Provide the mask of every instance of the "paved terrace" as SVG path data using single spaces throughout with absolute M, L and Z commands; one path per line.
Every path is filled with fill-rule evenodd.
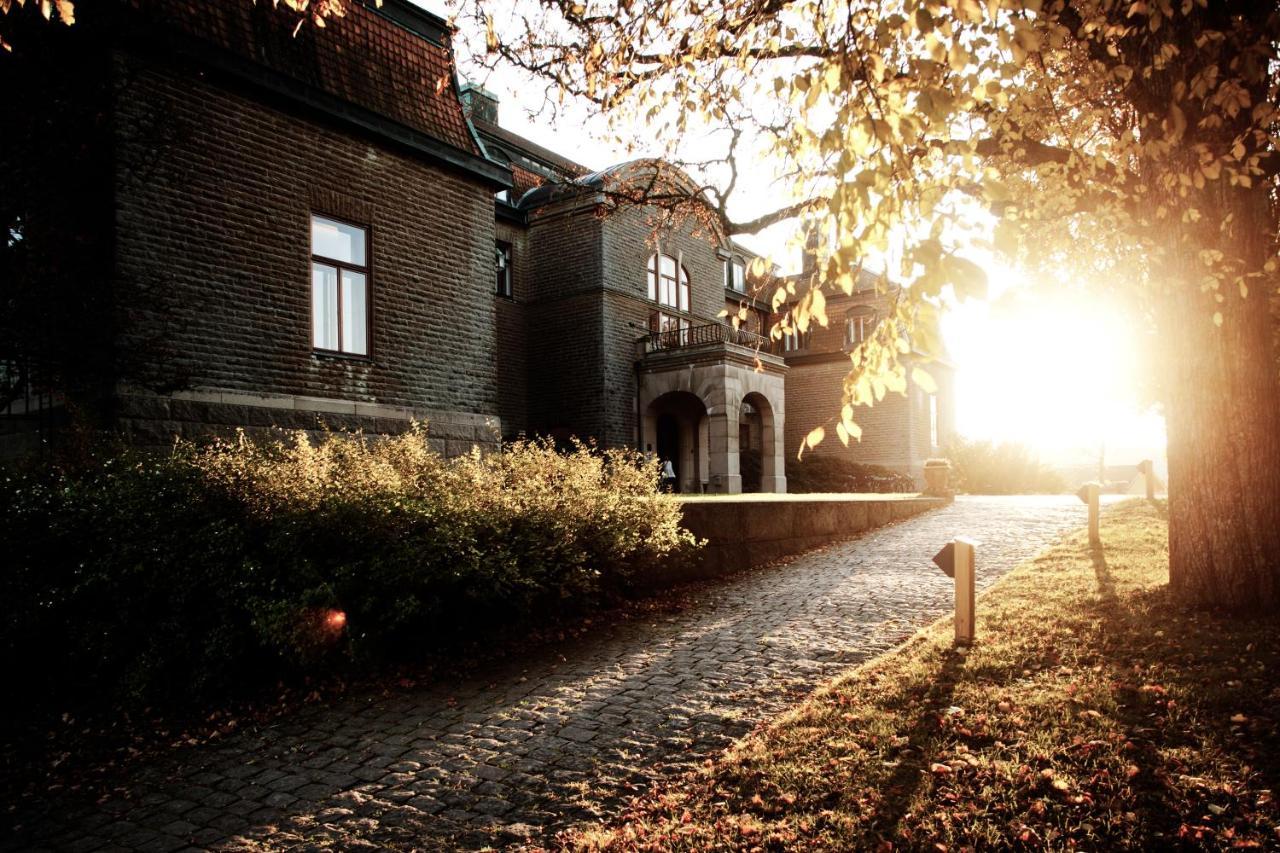
M 541 840 L 578 821 L 611 816 L 636 790 L 701 763 L 835 673 L 893 646 L 951 607 L 951 582 L 929 562 L 940 545 L 961 532 L 979 539 L 979 587 L 983 587 L 1087 518 L 1080 500 L 1068 498 L 961 498 L 951 506 L 800 557 L 788 565 L 740 573 L 700 592 L 701 602 L 682 613 L 623 621 L 572 643 L 492 666 L 467 681 L 405 692 L 386 698 L 348 697 L 330 706 L 311 708 L 270 727 L 171 754 L 120 779 L 124 794 L 94 802 L 51 800 L 42 814 L 11 815 L 26 825 L 16 834 L 0 833 L 0 847 L 68 850 L 283 849 L 321 846 L 438 849 Z

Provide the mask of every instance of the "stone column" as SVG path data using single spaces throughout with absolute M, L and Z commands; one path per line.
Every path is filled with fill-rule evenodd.
M 785 433 L 782 413 L 774 410 L 763 417 L 761 492 L 782 494 L 787 492 L 785 470 Z
M 709 480 L 708 491 L 715 493 L 740 494 L 742 490 L 738 450 L 738 410 L 723 406 L 716 406 L 708 410 L 709 449 Z

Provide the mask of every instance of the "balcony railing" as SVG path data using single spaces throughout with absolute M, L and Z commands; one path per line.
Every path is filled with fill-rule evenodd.
M 645 353 L 650 353 L 715 344 L 729 343 L 768 353 L 775 352 L 775 343 L 768 338 L 743 329 L 736 329 L 729 325 L 718 323 L 702 325 L 651 333 L 641 339 Z

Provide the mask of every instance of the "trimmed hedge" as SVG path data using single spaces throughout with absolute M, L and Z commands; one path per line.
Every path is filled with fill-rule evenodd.
M 885 467 L 858 463 L 839 457 L 808 453 L 803 459 L 788 458 L 786 462 L 787 490 L 791 493 L 914 493 L 920 490 L 910 476 Z
M 989 441 L 971 441 L 959 440 L 949 448 L 946 454 L 953 466 L 951 486 L 957 490 L 971 494 L 1009 495 L 1014 494 L 1061 494 L 1067 491 L 1065 478 L 1058 470 L 1043 462 L 1025 445 L 1011 442 L 996 444 Z
M 312 445 L 304 435 L 261 445 L 242 437 L 201 448 L 182 446 L 169 458 L 117 455 L 84 470 L 6 473 L 0 491 L 0 531 L 6 554 L 0 596 L 5 602 L 0 644 L 10 668 L 10 693 L 56 711 L 90 702 L 99 707 L 183 706 L 243 692 L 257 684 L 357 662 L 410 658 L 443 646 L 482 638 L 514 623 L 585 609 L 626 590 L 635 575 L 659 561 L 680 559 L 696 546 L 679 526 L 679 505 L 657 497 L 657 470 L 632 453 L 575 446 L 565 454 L 542 442 L 518 442 L 497 453 L 446 461 L 429 449 L 422 428 L 401 437 L 377 440 L 332 436 Z

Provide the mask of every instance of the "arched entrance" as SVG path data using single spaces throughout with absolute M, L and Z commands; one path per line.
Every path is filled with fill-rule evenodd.
M 707 410 L 700 398 L 690 392 L 676 391 L 663 394 L 651 402 L 644 413 L 645 451 L 654 453 L 659 459 L 671 462 L 676 475 L 676 490 L 685 493 L 701 492 L 707 477 Z
M 739 437 L 738 448 L 743 492 L 779 492 L 778 476 L 782 466 L 780 443 L 780 435 L 776 428 L 774 408 L 762 393 L 752 392 L 743 396 L 739 412 Z
M 740 474 L 742 479 L 742 492 L 747 493 L 761 492 L 762 466 L 762 418 L 760 412 L 753 403 L 744 400 L 740 407 L 738 424 L 739 438 L 738 445 Z

